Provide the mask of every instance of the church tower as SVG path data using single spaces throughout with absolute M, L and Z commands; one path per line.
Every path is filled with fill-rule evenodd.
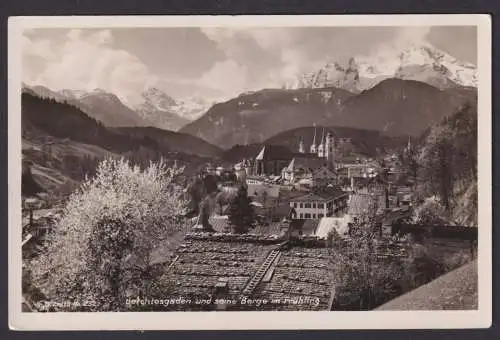
M 301 136 L 299 143 L 299 153 L 305 153 L 305 148 L 303 140 L 303 139 Z
M 315 153 L 317 152 L 316 145 L 316 127 L 314 127 L 314 133 L 313 142 L 310 147 L 310 153 L 316 154 Z
M 320 158 L 324 158 L 325 156 L 325 142 L 324 140 L 325 136 L 324 134 L 325 132 L 323 127 L 323 131 L 321 141 L 318 147 L 318 157 Z
M 329 168 L 334 169 L 335 167 L 335 143 L 333 135 L 330 131 L 327 135 L 326 137 L 325 150 L 325 156 L 327 160 L 327 164 Z
M 408 152 L 412 151 L 411 136 L 409 136 L 408 139 L 407 148 L 406 146 L 406 151 Z

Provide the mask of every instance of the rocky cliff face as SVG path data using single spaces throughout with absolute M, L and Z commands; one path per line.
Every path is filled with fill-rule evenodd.
M 477 71 L 475 65 L 460 61 L 446 53 L 426 44 L 411 45 L 401 52 L 388 51 L 387 53 L 370 56 L 355 56 L 343 62 L 333 61 L 327 63 L 319 69 L 298 76 L 295 82 L 291 84 L 291 88 L 317 88 L 333 86 L 345 89 L 354 92 L 360 92 L 370 88 L 387 78 L 396 78 L 408 80 L 416 80 L 428 83 L 442 89 L 456 86 L 473 87 L 477 86 Z

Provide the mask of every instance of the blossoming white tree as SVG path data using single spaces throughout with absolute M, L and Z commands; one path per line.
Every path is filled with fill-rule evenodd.
M 146 275 L 150 269 L 150 254 L 173 230 L 181 228 L 183 223 L 181 215 L 185 203 L 182 189 L 175 181 L 184 169 L 176 167 L 167 167 L 163 162 L 151 163 L 144 171 L 123 160 L 104 160 L 98 167 L 95 177 L 86 181 L 68 200 L 61 218 L 56 224 L 41 256 L 30 264 L 34 284 L 38 287 L 48 300 L 64 303 L 70 302 L 73 307 L 84 304 L 91 305 L 85 310 L 114 310 L 123 309 L 126 295 L 144 293 L 144 281 L 152 279 Z

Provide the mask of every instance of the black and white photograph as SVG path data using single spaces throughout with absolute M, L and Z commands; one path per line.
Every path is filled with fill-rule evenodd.
M 22 18 L 10 24 L 9 71 L 9 124 L 9 221 L 11 311 L 21 329 L 44 329 L 60 317 L 73 318 L 52 328 L 91 328 L 94 319 L 103 328 L 122 322 L 121 327 L 169 327 L 234 328 L 242 318 L 244 327 L 271 327 L 272 318 L 279 327 L 326 327 L 349 328 L 378 317 L 377 327 L 444 327 L 439 314 L 426 318 L 404 316 L 403 312 L 453 312 L 458 319 L 488 325 L 491 320 L 491 111 L 489 18 L 480 15 L 452 16 L 389 16 L 363 18 L 336 16 L 272 17 L 205 17 L 149 18 L 46 17 Z M 114 322 L 104 323 L 101 312 L 115 312 Z

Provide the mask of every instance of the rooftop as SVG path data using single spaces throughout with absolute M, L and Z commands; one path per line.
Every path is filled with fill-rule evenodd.
M 313 170 L 318 168 L 324 165 L 326 160 L 322 158 L 319 158 L 315 155 L 305 154 L 303 155 L 295 156 L 290 162 L 286 169 L 287 171 L 292 172 L 299 169 Z
M 294 154 L 291 150 L 284 146 L 278 145 L 264 145 L 259 153 L 256 157 L 256 160 L 285 160 L 294 158 Z
M 260 196 L 265 193 L 267 197 L 278 198 L 280 194 L 280 186 L 278 185 L 264 184 L 253 184 L 249 183 L 251 184 L 247 184 L 247 192 L 249 196 Z
M 214 293 L 220 282 L 228 282 L 224 298 L 237 300 L 236 304 L 227 306 L 227 310 L 328 310 L 332 299 L 334 273 L 330 267 L 329 248 L 308 247 L 304 244 L 291 245 L 286 243 L 283 238 L 271 236 L 197 233 L 190 233 L 177 250 L 175 258 L 162 278 L 171 288 L 169 292 L 172 296 L 208 296 Z M 243 295 L 251 299 L 267 299 L 269 304 L 259 305 L 240 304 Z M 191 304 L 169 306 L 173 309 L 182 310 L 196 310 L 201 308 Z
M 289 201 L 293 202 L 305 202 L 320 201 L 325 202 L 330 201 L 343 196 L 348 195 L 338 187 L 334 187 L 332 188 L 326 188 L 319 190 L 314 190 L 314 191 L 302 196 L 294 198 Z

